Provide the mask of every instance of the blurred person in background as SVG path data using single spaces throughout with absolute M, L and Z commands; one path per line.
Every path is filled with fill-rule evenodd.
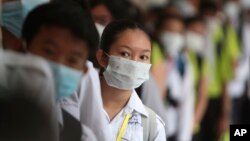
M 88 54 L 97 44 L 98 34 L 88 12 L 84 11 L 81 7 L 79 3 L 70 2 L 63 1 L 65 2 L 52 2 L 49 4 L 43 5 L 30 12 L 25 21 L 22 32 L 22 37 L 24 40 L 28 52 L 45 58 L 51 67 L 55 81 L 57 103 L 60 107 L 83 125 L 91 129 L 95 134 L 98 140 L 109 140 L 109 133 L 105 130 L 100 130 L 100 127 L 105 127 L 106 125 L 103 114 L 101 114 L 102 104 L 100 96 L 100 87 L 98 78 L 98 74 L 91 64 L 87 60 Z M 59 118 L 62 127 L 64 122 Z M 94 140 L 94 138 L 90 138 L 90 140 Z M 86 138 L 82 139 L 86 141 Z
M 157 25 L 158 29 L 158 37 L 160 41 L 164 48 L 164 53 L 166 62 L 165 65 L 167 71 L 167 75 L 165 78 L 165 87 L 168 89 L 164 92 L 166 93 L 164 99 L 166 100 L 167 118 L 166 124 L 167 124 L 167 133 L 168 140 L 173 141 L 187 141 L 191 140 L 192 136 L 192 125 L 194 110 L 194 97 L 193 74 L 191 64 L 188 58 L 186 50 L 184 49 L 185 45 L 184 32 L 184 24 L 182 18 L 176 15 L 165 15 L 158 20 L 160 20 Z
M 195 91 L 195 111 L 194 116 L 193 131 L 194 135 L 196 135 L 199 130 L 201 120 L 202 120 L 207 107 L 208 99 L 207 93 L 208 81 L 208 70 L 207 59 L 205 55 L 205 24 L 203 20 L 200 16 L 193 16 L 186 19 L 186 25 L 185 38 L 186 46 L 188 51 L 188 55 L 190 59 L 192 66 L 194 75 Z
M 113 19 L 113 16 L 112 16 L 107 3 L 103 0 L 91 0 L 93 1 L 89 1 L 91 15 L 95 23 L 95 25 L 100 37 L 101 37 L 103 31 L 106 25 L 110 23 Z
M 248 66 L 243 62 L 242 61 L 241 56 L 240 58 L 235 69 L 235 75 L 234 79 L 230 81 L 227 88 L 228 90 L 228 92 L 232 100 L 232 104 L 231 105 L 232 109 L 231 114 L 231 123 L 238 124 L 240 123 L 241 115 L 241 109 L 242 102 L 241 98 L 243 94 L 244 88 L 244 80 L 247 76 L 248 75 L 244 73 L 246 69 L 244 69 Z M 240 2 L 239 0 L 227 0 L 224 5 L 225 23 L 226 23 L 232 26 L 237 32 L 237 35 L 240 39 L 242 35 L 243 26 L 242 28 L 243 22 L 242 24 L 243 20 L 243 11 L 241 11 L 241 7 Z M 240 48 L 240 50 L 243 46 L 242 45 L 242 39 L 239 40 Z M 241 54 L 245 54 L 243 52 L 239 54 L 242 56 Z
M 160 19 L 166 15 L 173 15 L 177 17 L 181 17 L 180 13 L 178 11 L 174 5 L 170 4 L 163 7 L 161 8 L 156 11 L 155 20 L 153 23 L 154 25 L 154 31 L 151 36 L 152 40 L 153 40 L 152 45 L 152 54 L 151 58 L 152 64 L 152 70 L 151 68 L 152 74 L 160 90 L 161 95 L 162 99 L 165 99 L 166 94 L 165 79 L 167 76 L 167 69 L 165 65 L 166 64 L 165 53 L 164 45 L 162 45 L 162 41 L 160 41 L 159 36 L 159 23 L 163 21 L 163 20 Z
M 1 103 L 0 110 L 1 115 L 0 120 L 0 131 L 1 129 L 0 138 L 2 140 L 12 141 L 19 140 L 32 140 L 36 141 L 40 140 L 59 141 L 58 119 L 56 114 L 57 110 L 55 106 L 54 85 L 51 71 L 50 70 L 46 61 L 38 57 L 32 55 L 28 55 L 18 54 L 14 52 L 0 50 L 0 99 Z
M 49 2 L 49 0 L 31 0 L 33 1 L 27 0 L 2 0 L 1 2 L 0 0 L 1 6 L 0 4 L 2 12 L 1 10 L 0 24 L 2 32 L 1 31 L 2 40 L 2 44 L 4 49 L 7 49 L 19 52 L 24 52 L 24 50 L 21 37 L 21 30 L 23 23 L 24 20 L 29 11 L 36 7 L 37 6 L 44 3 Z
M 113 17 L 110 11 L 107 3 L 103 0 L 94 0 L 89 2 L 90 4 L 90 9 L 92 17 L 94 21 L 99 34 L 101 36 L 102 33 L 106 25 L 110 23 L 113 19 Z
M 235 79 L 229 83 L 229 85 L 228 89 L 233 101 L 232 102 L 232 123 L 239 124 L 243 124 L 250 123 L 249 118 L 249 111 L 247 107 L 249 106 L 249 100 L 247 92 L 249 80 L 248 74 L 249 76 L 249 65 L 250 51 L 250 47 L 249 36 L 250 38 L 249 32 L 250 34 L 249 25 L 250 10 L 250 5 L 246 2 L 242 1 L 241 9 L 239 19 L 238 31 L 238 35 L 240 39 L 240 56 L 236 70 Z
M 230 101 L 227 89 L 228 82 L 233 79 L 234 75 L 235 66 L 238 59 L 239 53 L 239 47 L 237 35 L 234 28 L 229 24 L 225 23 L 223 19 L 218 15 L 219 9 L 215 2 L 207 1 L 202 3 L 200 7 L 200 12 L 205 20 L 206 24 L 206 55 L 208 62 L 208 74 L 209 78 L 208 83 L 208 96 L 209 98 L 208 107 L 202 120 L 199 135 L 200 133 L 200 140 L 209 141 L 213 140 L 217 140 L 227 132 L 229 128 L 230 112 Z
M 229 0 L 225 1 L 223 9 L 223 11 L 225 15 L 225 21 L 230 23 L 236 30 L 238 30 L 240 22 L 241 21 L 240 18 L 242 18 L 241 15 L 241 9 L 240 0 Z
M 112 20 L 113 19 L 110 11 L 108 5 L 104 2 L 106 1 L 101 1 L 95 0 L 97 1 L 92 1 L 90 2 L 91 12 L 93 19 L 96 23 L 98 23 L 104 26 L 108 25 Z

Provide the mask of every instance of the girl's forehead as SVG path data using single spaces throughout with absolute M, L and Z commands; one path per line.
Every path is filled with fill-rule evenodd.
M 111 49 L 125 49 L 133 51 L 144 51 L 146 50 L 150 52 L 151 50 L 151 43 L 149 38 L 143 31 L 137 30 L 138 31 L 133 30 L 129 30 L 121 34 L 111 46 Z

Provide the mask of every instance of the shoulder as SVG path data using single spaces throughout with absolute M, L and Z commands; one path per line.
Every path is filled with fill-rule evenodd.
M 142 117 L 142 123 L 143 125 L 144 123 L 143 128 L 148 128 L 144 130 L 146 132 L 148 133 L 144 133 L 145 134 L 149 133 L 148 134 L 148 138 L 151 140 L 162 140 L 166 139 L 165 128 L 165 124 L 161 118 L 152 110 L 149 108 L 145 106 L 144 106 L 147 112 L 148 112 L 148 116 L 147 119 L 144 118 L 146 117 Z M 143 122 L 143 120 L 146 120 L 146 121 Z

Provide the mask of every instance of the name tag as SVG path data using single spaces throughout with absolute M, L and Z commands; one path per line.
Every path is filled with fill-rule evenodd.
M 128 124 L 131 124 L 129 125 L 134 124 L 141 124 L 141 117 L 139 113 L 133 113 L 131 118 L 130 119 Z

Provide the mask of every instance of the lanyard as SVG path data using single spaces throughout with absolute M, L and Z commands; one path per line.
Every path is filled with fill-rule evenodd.
M 122 138 L 124 134 L 128 124 L 129 120 L 131 116 L 131 115 L 129 112 L 128 115 L 127 113 L 125 117 L 122 125 L 118 135 L 116 141 L 121 141 Z

